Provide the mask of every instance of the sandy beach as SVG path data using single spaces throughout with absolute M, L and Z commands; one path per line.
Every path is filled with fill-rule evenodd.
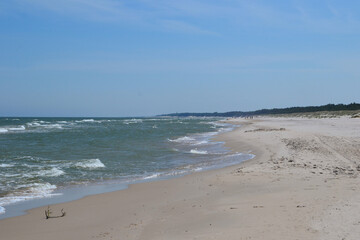
M 360 235 L 360 182 L 358 176 L 360 172 L 360 120 L 343 117 L 330 119 L 281 118 L 260 118 L 248 120 L 234 119 L 229 121 L 241 125 L 237 130 L 220 135 L 217 140 L 224 141 L 233 152 L 252 153 L 257 157 L 239 165 L 211 171 L 197 173 L 174 179 L 130 185 L 127 190 L 89 196 L 79 200 L 51 206 L 54 215 L 59 214 L 62 208 L 67 212 L 66 217 L 45 220 L 45 207 L 30 210 L 27 215 L 0 220 L 0 239 L 10 240 L 15 239 L 39 240 L 44 239 L 142 239 L 146 240 L 157 239 L 234 239 L 238 240 L 259 239 L 335 239 L 358 239 Z

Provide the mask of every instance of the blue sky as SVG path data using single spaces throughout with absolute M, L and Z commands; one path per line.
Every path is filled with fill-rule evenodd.
M 144 116 L 175 112 L 204 112 L 242 110 L 253 110 L 265 108 L 360 102 L 360 1 L 333 1 L 329 0 L 307 1 L 206 0 L 125 0 L 1 0 L 0 5 L 0 116 Z

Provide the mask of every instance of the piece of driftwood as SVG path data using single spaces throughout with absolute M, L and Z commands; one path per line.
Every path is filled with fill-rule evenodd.
M 50 207 L 49 205 L 47 210 L 45 210 L 45 213 L 46 219 L 53 218 L 58 218 L 63 217 L 67 214 L 66 213 L 62 208 L 61 211 L 61 215 L 53 216 L 51 216 L 52 212 L 50 208 Z

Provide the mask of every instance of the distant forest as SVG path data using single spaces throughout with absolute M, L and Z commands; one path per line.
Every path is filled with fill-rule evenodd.
M 216 112 L 210 113 L 179 113 L 165 114 L 160 116 L 167 116 L 188 117 L 192 116 L 197 117 L 245 117 L 259 115 L 287 114 L 298 113 L 320 112 L 321 111 L 349 111 L 360 110 L 360 104 L 356 103 L 349 104 L 330 104 L 319 106 L 296 107 L 284 108 L 264 109 L 253 111 L 235 111 L 220 113 Z

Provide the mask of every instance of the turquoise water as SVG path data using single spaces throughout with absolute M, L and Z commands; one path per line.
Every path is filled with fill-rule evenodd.
M 213 137 L 221 132 L 230 131 L 234 126 L 218 122 L 219 119 L 209 118 L 76 118 L 0 118 L 0 213 L 4 213 L 9 205 L 27 200 L 48 197 L 59 194 L 56 190 L 79 184 L 92 183 L 99 183 L 108 181 L 129 182 L 141 180 L 146 180 L 183 175 L 188 173 L 235 164 L 252 157 L 251 155 L 232 153 L 219 142 L 212 141 Z

